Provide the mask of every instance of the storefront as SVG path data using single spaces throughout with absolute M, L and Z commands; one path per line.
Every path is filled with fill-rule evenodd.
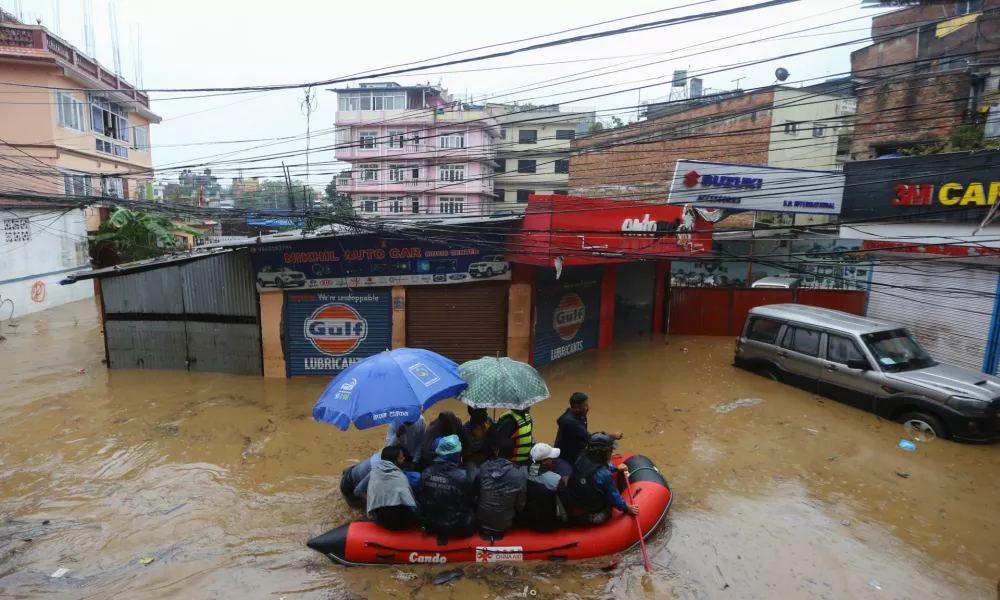
M 597 348 L 599 343 L 603 266 L 581 266 L 567 269 L 557 281 L 554 269 L 538 268 L 536 280 L 536 298 L 534 332 L 532 351 L 535 366 L 540 366 L 567 356 Z
M 485 282 L 453 286 L 437 286 L 409 287 L 406 292 L 406 345 L 434 351 L 459 363 L 488 356 L 506 356 L 509 282 Z
M 1000 228 L 991 225 L 977 232 L 1000 195 L 1000 152 L 973 153 L 957 153 L 917 157 L 854 162 L 846 164 L 847 187 L 844 198 L 842 236 L 860 238 L 864 251 L 873 259 L 867 286 L 867 316 L 903 324 L 938 361 L 996 375 L 1000 356 Z

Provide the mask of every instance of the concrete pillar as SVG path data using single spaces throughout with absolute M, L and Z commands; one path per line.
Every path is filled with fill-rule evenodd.
M 282 322 L 284 294 L 279 291 L 259 293 L 261 338 L 264 370 L 264 376 L 271 378 L 287 378 L 285 357 L 281 342 L 282 334 Z
M 617 274 L 617 264 L 605 264 L 602 283 L 600 310 L 599 340 L 597 348 L 607 348 L 612 347 L 614 326 L 615 301 L 615 297 Z
M 406 346 L 406 289 L 402 286 L 396 286 L 391 289 L 392 301 L 392 325 L 391 346 L 392 350 Z
M 508 312 L 508 323 L 507 356 L 514 360 L 525 362 L 530 362 L 532 315 L 532 285 L 527 283 L 516 283 L 511 285 L 509 289 Z

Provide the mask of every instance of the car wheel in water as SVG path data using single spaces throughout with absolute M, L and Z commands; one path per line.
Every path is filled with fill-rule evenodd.
M 937 437 L 944 438 L 948 437 L 947 431 L 940 419 L 932 414 L 916 411 L 912 412 L 907 412 L 899 416 L 898 422 L 903 424 L 906 429 L 919 441 L 929 441 Z

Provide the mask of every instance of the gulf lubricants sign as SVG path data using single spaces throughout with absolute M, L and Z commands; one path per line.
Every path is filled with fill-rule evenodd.
M 286 292 L 283 312 L 286 362 L 289 375 L 334 375 L 362 359 L 391 347 L 391 295 L 388 290 L 336 291 Z
M 538 284 L 533 346 L 533 365 L 538 366 L 597 347 L 599 335 L 601 283 L 599 278 L 592 279 Z

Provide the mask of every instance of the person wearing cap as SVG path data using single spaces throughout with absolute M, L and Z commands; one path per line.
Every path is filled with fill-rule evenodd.
M 587 415 L 589 411 L 589 400 L 587 395 L 581 392 L 574 392 L 569 399 L 570 407 L 557 420 L 558 429 L 554 445 L 561 450 L 561 459 L 554 464 L 553 469 L 563 475 L 569 475 L 575 462 L 588 444 L 591 434 L 588 429 Z M 605 434 L 614 440 L 620 440 L 623 436 L 619 431 Z
M 477 530 L 474 505 L 476 491 L 472 480 L 460 465 L 462 446 L 459 435 L 451 434 L 435 441 L 432 447 L 435 457 L 422 473 L 417 489 L 417 499 L 420 510 L 420 523 L 425 532 L 446 537 L 468 537 Z
M 566 479 L 551 470 L 553 461 L 560 457 L 560 450 L 544 443 L 538 443 L 533 446 L 530 453 L 532 464 L 522 468 L 526 476 L 526 506 L 520 515 L 519 524 L 530 529 L 538 531 L 552 531 L 564 525 L 569 517 L 565 509 Z
M 514 450 L 514 442 L 509 439 L 502 439 L 499 444 L 499 448 L 491 450 L 493 457 L 480 465 L 476 479 L 476 486 L 479 490 L 476 516 L 484 535 L 503 535 L 513 524 L 517 513 L 524 510 L 526 497 L 526 474 L 511 461 Z
M 612 454 L 617 445 L 611 437 L 603 433 L 596 433 L 591 435 L 585 450 L 575 464 L 567 486 L 573 506 L 573 517 L 578 521 L 595 525 L 603 523 L 610 517 L 612 509 L 633 515 L 639 515 L 639 506 L 627 504 L 620 494 L 615 484 L 614 475 L 616 470 L 625 472 L 626 468 L 624 464 L 615 467 L 610 462 Z

